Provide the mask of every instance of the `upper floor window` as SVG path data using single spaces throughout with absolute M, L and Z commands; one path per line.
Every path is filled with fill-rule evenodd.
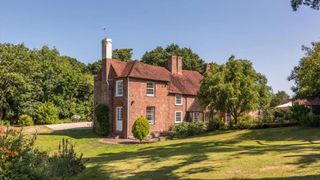
M 147 107 L 146 110 L 146 117 L 148 120 L 149 124 L 154 124 L 155 120 L 155 107 Z
M 183 99 L 181 94 L 177 94 L 176 97 L 176 105 L 182 105 L 183 103 Z
M 175 114 L 175 122 L 177 123 L 181 123 L 182 121 L 182 111 L 176 111 Z
M 147 87 L 146 92 L 147 96 L 155 96 L 155 83 L 151 82 L 147 82 Z
M 117 97 L 122 96 L 123 96 L 123 80 L 116 80 L 116 93 L 115 94 Z

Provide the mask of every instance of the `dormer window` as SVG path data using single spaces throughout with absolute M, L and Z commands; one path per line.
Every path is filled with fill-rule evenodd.
M 147 82 L 146 85 L 147 85 L 146 90 L 146 95 L 152 97 L 156 96 L 155 95 L 155 83 L 153 82 Z
M 177 94 L 176 97 L 176 105 L 183 105 L 183 99 L 181 94 Z
M 115 95 L 116 97 L 120 97 L 123 96 L 123 80 L 116 80 L 116 91 Z

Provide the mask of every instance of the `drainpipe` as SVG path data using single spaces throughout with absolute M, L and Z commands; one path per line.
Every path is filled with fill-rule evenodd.
M 129 104 L 130 100 L 130 95 L 129 80 L 130 80 L 128 76 L 127 79 L 127 121 L 126 126 L 127 124 L 126 133 L 127 138 L 126 136 L 127 139 L 129 137 L 128 133 L 129 135 L 129 130 L 128 132 L 129 128 L 129 119 L 130 115 L 129 117 L 130 107 L 129 109 L 130 103 Z

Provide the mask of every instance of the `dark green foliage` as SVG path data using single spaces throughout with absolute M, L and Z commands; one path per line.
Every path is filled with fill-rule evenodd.
M 36 120 L 37 124 L 53 124 L 57 122 L 58 120 L 58 115 L 59 111 L 58 110 L 53 103 L 42 103 L 36 110 Z
M 82 159 L 82 155 L 78 156 L 75 154 L 73 145 L 67 140 L 62 139 L 62 144 L 59 145 L 59 152 L 53 156 L 49 156 L 46 152 L 41 152 L 33 145 L 36 139 L 36 135 L 30 138 L 24 136 L 21 131 L 16 130 L 7 128 L 6 130 L 0 127 L 0 179 L 64 179 L 76 174 L 80 172 L 85 168 L 84 164 L 84 160 Z
M 112 54 L 112 58 L 115 59 L 117 59 L 123 61 L 130 61 L 132 58 L 132 54 L 133 54 L 132 50 L 134 49 L 129 48 L 127 49 L 114 49 Z
M 95 109 L 95 113 L 96 119 L 98 123 L 99 129 L 101 134 L 105 135 L 109 134 L 110 127 L 109 120 L 109 110 L 108 106 L 101 104 L 99 104 Z
M 320 98 L 320 72 L 319 74 L 320 68 L 320 42 L 313 42 L 311 48 L 302 46 L 304 51 L 305 51 L 305 56 L 301 58 L 300 62 L 299 62 L 298 66 L 295 66 L 291 73 L 291 74 L 288 78 L 288 80 L 293 80 L 295 85 L 291 88 L 296 94 L 296 98 L 304 98 L 309 99 Z
M 132 133 L 135 138 L 141 141 L 146 138 L 149 133 L 150 129 L 150 126 L 148 121 L 146 117 L 142 116 L 141 116 L 139 117 L 138 117 L 136 121 L 134 123 L 132 129 Z
M 294 105 L 290 108 L 291 113 L 292 113 L 291 115 L 292 119 L 298 121 L 299 123 L 302 119 L 303 118 L 308 115 L 311 111 L 309 108 L 303 105 L 296 104 L 292 104 Z
M 274 106 L 280 105 L 281 101 L 281 100 L 286 99 L 290 98 L 289 97 L 289 95 L 284 91 L 278 91 L 277 93 L 273 94 L 272 93 L 272 97 L 270 105 L 272 107 L 276 107 Z
M 207 128 L 208 131 L 221 130 L 227 129 L 228 128 L 225 122 L 224 118 L 218 117 L 216 118 L 211 119 L 213 120 L 209 120 Z
M 199 72 L 203 72 L 204 62 L 200 57 L 189 48 L 181 48 L 176 44 L 170 44 L 165 48 L 161 47 L 157 47 L 153 50 L 145 52 L 145 53 L 142 58 L 142 62 L 146 63 L 147 64 L 156 65 L 158 66 L 167 67 L 167 61 L 169 56 L 172 55 L 177 55 L 182 56 L 183 60 L 183 69 L 198 71 Z
M 56 49 L 51 49 L 45 46 L 40 49 L 35 49 L 31 50 L 27 48 L 22 44 L 18 45 L 8 44 L 0 44 L 0 119 L 5 119 L 10 120 L 12 124 L 18 120 L 18 115 L 23 114 L 31 115 L 35 120 L 36 116 L 35 111 L 40 104 L 47 102 L 51 102 L 59 109 L 59 118 L 69 118 L 75 114 L 79 115 L 84 119 L 90 118 L 92 115 L 93 80 L 93 78 L 84 64 L 71 57 L 64 56 L 60 56 Z
M 319 127 L 320 125 L 320 116 L 318 115 L 316 115 L 312 113 L 308 113 L 307 115 L 300 117 L 299 124 L 305 126 L 315 127 Z
M 302 5 L 308 6 L 313 9 L 318 10 L 319 10 L 320 6 L 320 0 L 291 0 L 291 5 L 294 11 L 298 11 L 296 10 Z
M 267 85 L 267 81 L 266 77 L 256 71 L 250 61 L 242 59 L 237 59 L 232 55 L 224 65 L 212 64 L 209 71 L 205 75 L 204 79 L 202 80 L 198 96 L 199 102 L 203 108 L 207 108 L 211 111 L 229 112 L 235 124 L 237 124 L 239 115 L 249 111 L 258 110 L 262 111 L 268 108 L 271 98 L 271 88 Z
M 28 115 L 21 115 L 19 116 L 18 125 L 23 126 L 30 126 L 34 124 L 32 117 Z
M 202 122 L 181 122 L 183 123 L 175 124 L 172 128 L 172 129 L 174 132 L 174 136 L 177 137 L 184 137 L 198 135 L 203 134 L 206 130 L 206 125 Z

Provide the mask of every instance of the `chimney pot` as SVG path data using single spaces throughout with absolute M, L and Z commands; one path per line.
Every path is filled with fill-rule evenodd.
M 102 40 L 102 60 L 105 59 L 112 59 L 112 39 L 110 39 L 106 38 Z

